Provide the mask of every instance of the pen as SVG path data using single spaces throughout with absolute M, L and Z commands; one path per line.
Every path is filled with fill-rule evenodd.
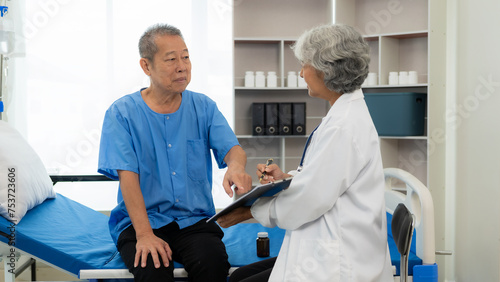
M 266 167 L 267 167 L 273 163 L 273 159 L 271 158 L 267 160 L 266 163 Z M 266 172 L 264 171 L 259 179 L 259 182 L 263 180 L 263 179 L 266 174 Z

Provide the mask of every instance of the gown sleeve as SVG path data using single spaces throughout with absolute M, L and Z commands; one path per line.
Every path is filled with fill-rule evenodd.
M 120 111 L 114 104 L 107 111 L 104 118 L 100 144 L 99 158 L 98 163 L 98 172 L 112 179 L 118 180 L 118 175 L 117 170 L 126 170 L 139 173 L 137 156 L 135 150 L 134 151 L 133 139 L 130 128 L 130 124 Z

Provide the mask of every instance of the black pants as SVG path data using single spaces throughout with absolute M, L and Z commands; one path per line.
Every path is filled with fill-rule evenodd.
M 183 264 L 185 269 L 188 273 L 188 281 L 211 281 L 215 282 L 220 281 L 226 281 L 230 266 L 224 243 L 222 242 L 223 232 L 215 222 L 207 223 L 203 220 L 193 225 L 180 230 L 175 222 L 167 225 L 159 229 L 153 229 L 155 235 L 167 242 L 172 250 L 172 256 L 175 261 Z M 136 250 L 136 234 L 132 225 L 121 233 L 118 239 L 117 247 L 126 265 L 131 273 L 133 273 L 135 281 L 146 281 L 153 282 L 174 281 L 173 276 L 173 261 L 165 268 L 162 262 L 160 268 L 155 268 L 151 255 L 148 255 L 147 266 L 143 269 L 140 264 L 134 268 L 134 262 Z
M 256 262 L 239 268 L 232 273 L 230 277 L 229 282 L 266 282 L 268 281 L 276 260 L 276 257 Z

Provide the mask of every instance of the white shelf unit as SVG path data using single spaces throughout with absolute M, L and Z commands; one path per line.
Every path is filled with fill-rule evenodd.
M 285 171 L 296 169 L 300 161 L 303 149 L 308 136 L 326 114 L 330 106 L 326 101 L 309 97 L 307 87 L 287 87 L 286 75 L 290 71 L 300 72 L 301 67 L 291 48 L 297 38 L 306 30 L 318 25 L 332 23 L 332 0 L 312 0 L 308 1 L 298 0 L 254 0 L 250 1 L 235 1 L 233 13 L 234 21 L 234 77 L 235 113 L 235 132 L 248 157 L 247 170 L 253 176 L 258 163 L 264 163 L 268 158 L 272 158 Z M 256 102 L 306 102 L 306 135 L 268 136 L 252 136 L 251 104 Z M 278 77 L 277 87 L 273 88 L 261 87 L 244 87 L 244 77 L 246 71 L 275 71 Z
M 335 8 L 336 14 L 336 22 L 352 25 L 360 31 L 370 46 L 371 54 L 370 72 L 377 73 L 377 85 L 362 87 L 366 96 L 372 93 L 414 92 L 431 94 L 428 90 L 429 59 L 428 20 L 428 0 L 408 1 L 362 0 L 337 0 Z M 424 136 L 381 136 L 380 141 L 384 167 L 398 167 L 406 170 L 413 174 L 424 183 L 428 185 L 427 122 L 427 117 Z M 417 84 L 409 85 L 388 85 L 388 77 L 390 72 L 398 72 L 401 71 L 417 71 L 418 75 Z

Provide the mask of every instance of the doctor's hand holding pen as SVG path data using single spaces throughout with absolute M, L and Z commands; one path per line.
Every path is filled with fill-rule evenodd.
M 272 162 L 272 158 L 271 160 L 270 158 L 266 164 L 258 164 L 256 173 L 258 177 L 261 184 L 263 184 L 290 177 L 291 175 L 283 172 L 278 166 Z
M 292 176 L 292 175 L 283 172 L 277 165 L 273 163 L 272 159 L 270 159 L 264 164 L 258 164 L 256 173 L 261 184 L 263 184 L 282 179 Z M 250 207 L 245 206 L 237 208 L 228 214 L 220 217 L 217 221 L 220 226 L 224 228 L 227 228 L 249 219 L 253 218 L 251 212 Z

